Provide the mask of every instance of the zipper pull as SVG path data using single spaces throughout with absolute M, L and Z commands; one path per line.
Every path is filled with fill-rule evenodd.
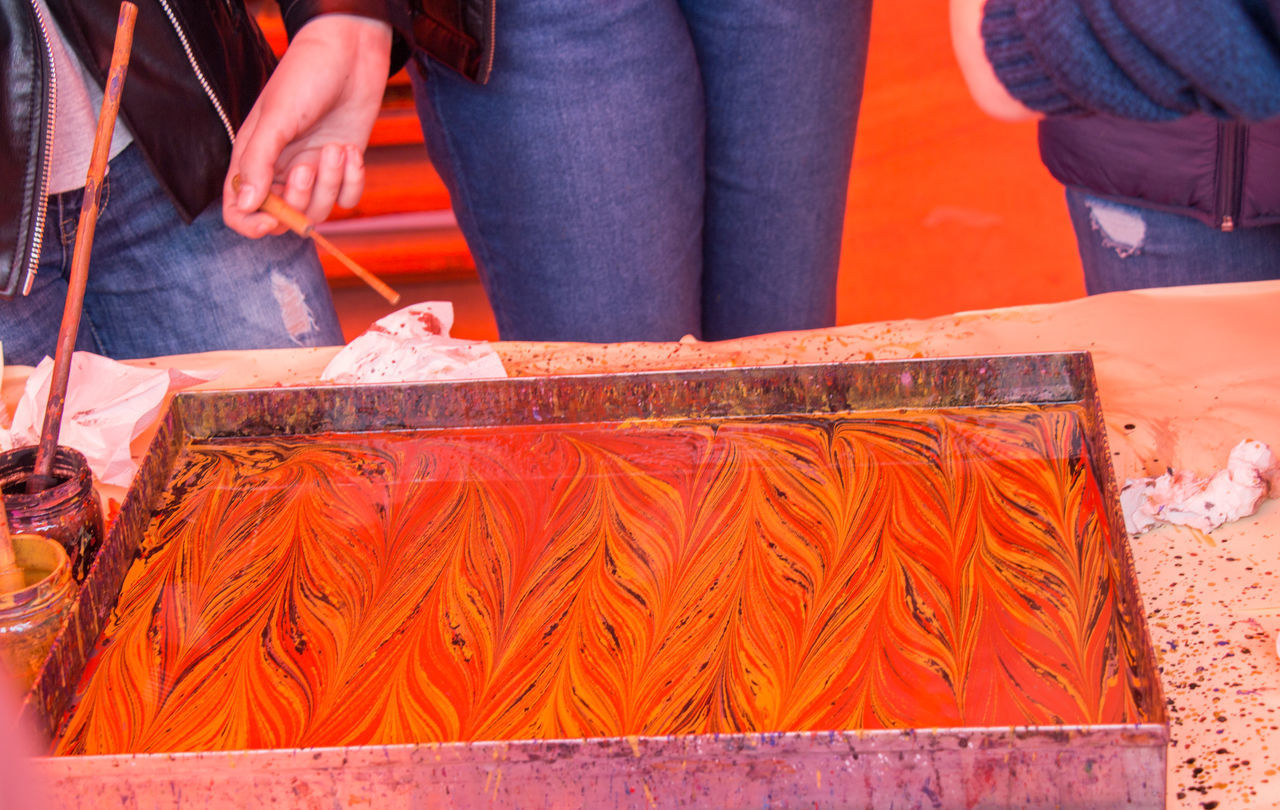
M 1220 228 L 1221 232 L 1230 232 L 1234 231 L 1235 226 L 1233 218 L 1230 216 L 1224 216 L 1221 221 Z

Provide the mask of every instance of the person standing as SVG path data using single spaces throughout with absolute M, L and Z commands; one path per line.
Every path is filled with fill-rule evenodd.
M 1136 0 L 1042 3 L 1025 0 L 952 0 L 953 38 L 961 67 L 978 104 L 995 117 L 1010 119 L 1038 116 L 1041 156 L 1048 169 L 1064 186 L 1089 294 L 1137 288 L 1280 278 L 1280 105 L 1280 43 L 1268 4 L 1246 0 L 1210 0 L 1196 3 L 1152 4 Z
M 342 335 L 318 258 L 310 242 L 289 234 L 252 243 L 225 226 L 216 205 L 236 130 L 271 73 L 275 60 L 242 2 L 209 3 L 192 0 L 158 0 L 140 5 L 130 61 L 101 198 L 77 348 L 121 358 L 211 350 L 341 343 Z M 9 155 L 0 170 L 0 296 L 0 340 L 7 362 L 32 364 L 55 351 L 86 175 L 119 13 L 119 0 L 17 0 L 0 9 L 0 40 L 6 59 L 2 131 Z
M 504 340 L 676 340 L 688 334 L 707 340 L 832 325 L 844 209 L 864 73 L 870 20 L 871 0 L 636 0 L 599 4 L 544 0 L 430 0 L 416 4 L 391 0 L 389 21 L 412 50 L 409 68 L 429 156 L 447 185 Z M 255 128 L 232 170 L 253 178 L 255 194 L 227 194 L 227 223 L 250 232 L 261 185 L 288 174 L 289 116 L 271 107 L 313 98 L 320 80 L 300 70 L 278 75 L 282 91 L 264 96 Z M 301 118 L 343 125 L 345 118 L 316 101 Z M 340 97 L 346 92 L 330 81 L 321 95 Z

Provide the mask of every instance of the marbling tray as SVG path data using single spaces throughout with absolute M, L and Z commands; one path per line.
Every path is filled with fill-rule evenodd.
M 1117 499 L 1091 361 L 1084 353 L 533 378 L 392 386 L 285 388 L 176 396 L 24 710 L 59 749 L 97 753 L 49 756 L 38 763 L 61 806 L 242 806 L 247 795 L 257 804 L 415 806 L 1163 807 L 1167 719 Z M 199 589 L 219 573 L 205 558 L 239 553 L 257 578 L 243 593 L 280 578 L 276 549 L 292 543 L 312 573 L 287 593 L 293 601 L 242 634 L 268 667 L 263 693 L 210 690 L 208 683 L 258 664 L 208 650 L 243 648 Z M 114 670 L 134 630 L 133 662 L 156 648 L 156 672 L 100 688 L 92 678 Z M 340 680 L 331 659 L 365 642 L 372 651 Z M 223 723 L 225 738 L 269 744 L 201 746 L 202 733 Z M 385 608 L 389 629 L 372 641 L 359 640 Z M 289 531 L 253 514 L 290 515 Z M 351 621 L 353 599 L 372 608 Z

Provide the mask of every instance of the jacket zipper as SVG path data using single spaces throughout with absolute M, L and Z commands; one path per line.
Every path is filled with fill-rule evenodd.
M 41 141 L 41 168 L 35 195 L 35 215 L 26 266 L 23 271 L 21 294 L 28 295 L 35 279 L 43 244 L 44 233 L 47 221 L 47 191 L 51 182 L 53 152 L 52 145 L 56 116 L 57 81 L 51 42 L 47 25 L 37 0 L 30 0 L 44 47 L 44 54 L 48 71 L 48 91 L 45 110 L 45 125 Z
M 30 0 L 41 35 L 49 78 L 49 90 L 46 109 L 46 125 L 42 147 L 42 167 L 37 189 L 35 219 L 22 286 L 22 295 L 28 294 L 34 282 L 42 247 L 47 218 L 46 192 L 51 178 L 53 153 L 51 142 L 54 132 L 57 87 L 55 67 L 53 62 L 51 41 L 46 22 L 36 0 Z M 230 140 L 234 143 L 235 131 L 224 108 L 195 58 L 188 38 L 167 0 L 158 0 L 178 36 L 189 64 L 206 96 L 213 106 Z
M 158 0 L 172 27 L 178 36 L 188 62 L 206 96 L 213 106 L 224 127 L 229 139 L 234 143 L 235 131 L 222 104 L 214 92 L 211 85 L 197 61 L 191 48 L 189 40 L 186 34 L 173 11 L 168 0 Z
M 1246 129 L 1244 123 L 1232 121 L 1218 123 L 1219 138 L 1217 198 L 1216 203 L 1219 219 L 1219 230 L 1226 232 L 1234 231 L 1239 224 L 1243 179 Z

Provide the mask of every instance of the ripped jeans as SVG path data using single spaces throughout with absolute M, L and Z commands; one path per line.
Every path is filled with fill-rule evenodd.
M 1065 194 L 1083 266 L 1086 290 L 1090 294 L 1142 288 L 1280 279 L 1280 225 L 1245 228 L 1230 232 L 1220 231 L 1192 217 L 1110 201 L 1069 187 Z
M 219 204 L 213 203 L 191 224 L 187 226 L 146 165 L 137 147 L 132 144 L 112 160 L 103 188 L 76 348 L 120 359 L 216 350 L 329 345 L 343 342 L 332 298 L 312 243 L 291 234 L 250 241 L 224 226 Z M 0 301 L 0 341 L 6 364 L 35 364 L 55 351 L 70 272 L 83 189 L 48 197 L 48 214 L 38 272 L 29 295 Z

